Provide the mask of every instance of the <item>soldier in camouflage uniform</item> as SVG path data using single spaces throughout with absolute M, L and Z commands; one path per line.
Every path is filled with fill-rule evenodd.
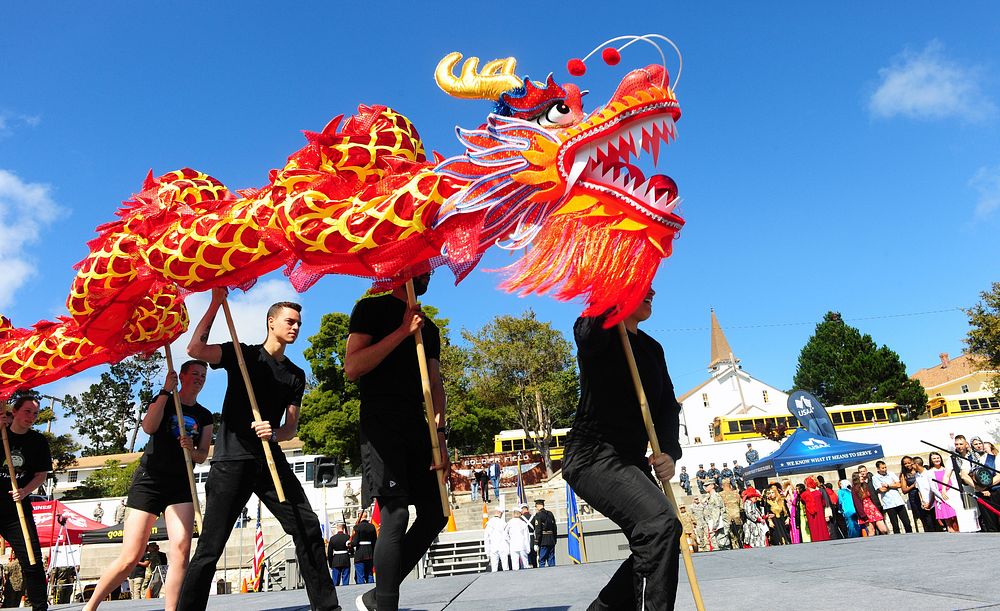
M 731 549 L 732 545 L 729 535 L 730 525 L 730 519 L 724 502 L 721 496 L 716 490 L 715 482 L 709 481 L 706 485 L 707 495 L 704 504 L 704 516 L 711 539 L 711 550 Z
M 694 524 L 694 532 L 697 551 L 706 551 L 709 549 L 708 540 L 708 530 L 704 512 L 704 506 L 701 502 L 701 496 L 695 496 L 689 510 Z

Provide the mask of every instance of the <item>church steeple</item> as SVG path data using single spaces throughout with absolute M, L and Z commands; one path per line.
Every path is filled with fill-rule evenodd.
M 710 371 L 715 371 L 720 364 L 725 363 L 729 363 L 731 359 L 732 350 L 729 344 L 713 309 L 711 311 L 711 352 L 709 368 Z M 736 359 L 737 363 L 740 359 Z

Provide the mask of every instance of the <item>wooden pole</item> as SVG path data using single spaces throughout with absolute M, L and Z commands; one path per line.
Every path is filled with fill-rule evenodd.
M 263 422 L 246 366 L 227 298 L 222 301 L 222 306 L 230 333 L 238 363 L 246 388 L 255 422 Z M 261 438 L 266 462 L 273 480 L 279 502 L 286 502 L 284 491 L 279 478 L 271 449 L 268 441 Z
M 22 501 L 16 501 L 15 504 L 30 565 L 34 565 L 38 564 L 34 551 L 32 542 L 29 533 Z M 16 473 L 13 465 L 7 430 L 8 426 L 0 426 L 0 432 L 2 432 L 2 441 L 6 462 L 8 466 L 12 489 L 13 490 L 17 488 L 17 482 Z
M 193 471 L 194 465 L 191 453 L 188 449 L 182 448 L 186 466 L 186 472 L 193 502 L 195 518 L 199 534 L 202 530 L 202 516 L 200 504 L 196 488 L 196 484 Z M 179 383 L 172 393 L 178 424 L 178 432 L 180 438 L 187 437 L 182 407 L 179 394 Z M 170 345 L 169 344 L 164 347 L 168 371 L 168 375 L 174 372 L 174 367 Z
M 651 416 L 648 403 L 639 374 L 629 338 L 624 323 L 619 321 L 618 328 L 620 337 L 635 389 L 638 397 L 643 420 L 654 456 L 661 453 L 660 447 Z M 680 546 L 686 572 L 696 607 L 700 611 L 705 609 L 697 577 L 695 573 L 691 551 L 684 541 L 682 535 Z M 676 516 L 680 517 L 679 507 L 676 500 L 670 483 L 660 481 L 661 488 L 675 510 Z
M 425 411 L 432 447 L 432 465 L 440 466 L 441 454 L 435 420 L 434 406 L 425 351 L 422 336 L 422 331 L 418 330 L 413 334 L 416 344 L 418 363 L 421 378 Z M 436 470 L 443 513 L 445 517 L 450 516 L 451 511 L 445 484 L 445 477 L 444 468 Z M 416 303 L 416 296 L 412 279 L 406 281 L 408 307 L 413 307 Z

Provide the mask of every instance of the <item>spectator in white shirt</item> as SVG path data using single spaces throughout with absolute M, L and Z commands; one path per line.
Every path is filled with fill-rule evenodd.
M 496 572 L 500 570 L 501 564 L 506 564 L 506 559 L 509 555 L 503 518 L 504 513 L 502 509 L 497 509 L 492 517 L 489 518 L 484 529 L 484 545 L 487 557 L 490 563 L 491 571 Z
M 530 568 L 528 555 L 530 550 L 531 544 L 529 533 L 529 526 L 520 513 L 515 512 L 514 516 L 508 521 L 505 527 L 506 542 L 507 542 L 512 570 L 518 570 L 521 568 Z
M 872 484 L 879 494 L 879 498 L 884 512 L 891 522 L 895 533 L 900 535 L 901 531 L 899 523 L 901 520 L 906 533 L 912 533 L 912 527 L 906 507 L 905 500 L 900 492 L 900 480 L 895 474 L 888 471 L 885 461 L 880 460 L 876 462 L 877 473 L 872 475 Z

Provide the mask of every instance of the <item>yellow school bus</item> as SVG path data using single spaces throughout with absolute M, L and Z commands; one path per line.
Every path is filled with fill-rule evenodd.
M 783 425 L 790 429 L 798 428 L 799 424 L 794 415 L 782 415 L 716 417 L 711 426 L 714 441 L 721 441 L 751 439 L 761 437 L 757 430 L 769 426 L 773 428 Z M 834 406 L 826 409 L 836 429 L 857 428 L 902 421 L 901 410 L 895 403 L 871 403 L 849 406 Z
M 505 452 L 527 450 L 533 450 L 534 446 L 529 440 L 523 429 L 502 431 L 494 437 L 494 452 Z M 570 428 L 554 428 L 552 432 L 552 441 L 550 445 L 550 460 L 561 460 L 563 456 L 566 436 Z

